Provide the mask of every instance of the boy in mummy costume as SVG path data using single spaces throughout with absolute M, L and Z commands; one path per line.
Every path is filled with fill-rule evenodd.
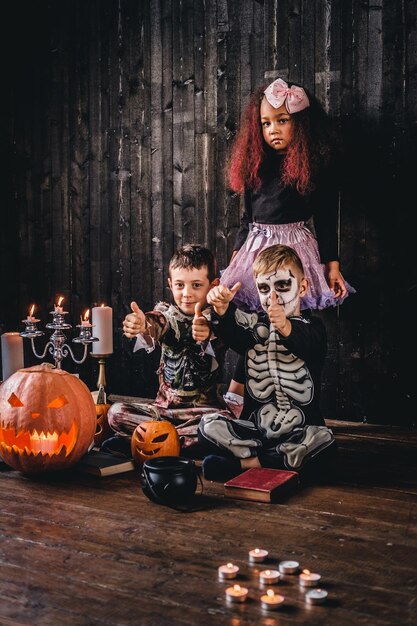
M 103 443 L 102 448 L 108 451 L 130 453 L 130 441 L 132 433 L 141 422 L 153 419 L 165 419 L 175 424 L 184 450 L 192 446 L 194 452 L 197 441 L 197 425 L 202 414 L 216 412 L 231 416 L 220 393 L 220 386 L 225 350 L 224 343 L 213 335 L 209 322 L 211 313 L 206 300 L 207 294 L 211 288 L 219 283 L 216 260 L 210 250 L 198 244 L 185 244 L 176 251 L 170 261 L 168 282 L 174 299 L 172 304 L 159 302 L 152 311 L 144 313 L 136 302 L 131 303 L 132 312 L 125 316 L 123 324 L 124 335 L 135 343 L 133 350 L 144 349 L 150 353 L 158 343 L 161 348 L 159 375 L 159 388 L 155 401 L 149 405 L 119 402 L 112 405 L 108 413 L 109 425 L 116 435 Z
M 321 320 L 300 312 L 301 299 L 306 292 L 308 285 L 299 256 L 292 248 L 281 244 L 264 249 L 255 260 L 253 267 L 255 281 L 263 309 L 263 313 L 247 313 L 237 309 L 232 301 L 240 286 L 239 282 L 230 289 L 224 285 L 216 285 L 208 292 L 207 301 L 213 306 L 212 322 L 215 334 L 236 352 L 245 356 L 246 375 L 244 405 L 240 419 L 232 420 L 217 413 L 205 415 L 199 424 L 198 433 L 200 441 L 209 455 L 203 461 L 204 476 L 211 480 L 226 480 L 251 467 L 268 467 L 298 471 L 327 462 L 333 457 L 336 444 L 331 430 L 326 427 L 320 409 L 321 373 L 327 348 L 326 331 Z

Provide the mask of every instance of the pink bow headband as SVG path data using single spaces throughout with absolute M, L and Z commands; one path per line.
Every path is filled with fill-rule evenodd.
M 264 92 L 265 97 L 270 105 L 277 109 L 285 103 L 286 110 L 291 114 L 292 113 L 298 112 L 308 107 L 310 103 L 305 90 L 301 87 L 294 85 L 290 87 L 288 85 L 283 79 L 278 78 L 268 86 Z

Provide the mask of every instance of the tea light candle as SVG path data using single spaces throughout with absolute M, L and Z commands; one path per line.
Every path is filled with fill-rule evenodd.
M 231 602 L 242 602 L 246 601 L 248 594 L 248 589 L 237 584 L 233 586 L 226 588 L 225 592 L 227 600 Z
M 93 307 L 92 312 L 92 323 L 95 328 L 94 334 L 100 340 L 93 343 L 92 352 L 94 354 L 102 355 L 113 354 L 113 331 L 112 308 L 103 304 L 99 307 Z
M 236 578 L 237 575 L 239 571 L 239 567 L 231 563 L 227 563 L 226 565 L 221 565 L 218 569 L 218 575 L 219 579 L 223 580 L 226 579 L 231 579 Z
M 7 332 L 1 335 L 1 347 L 2 363 L 3 381 L 10 377 L 16 371 L 24 367 L 23 338 L 21 337 L 19 332 Z
M 306 570 L 303 570 L 299 577 L 299 582 L 300 586 L 305 587 L 316 587 L 319 582 L 321 578 L 321 576 L 317 573 L 311 573 L 308 569 L 304 569 Z
M 285 600 L 285 597 L 279 594 L 275 594 L 274 590 L 268 589 L 265 594 L 262 595 L 260 599 L 261 603 L 261 608 L 269 610 L 276 610 L 280 608 L 283 604 Z
M 259 575 L 259 579 L 260 583 L 265 585 L 268 584 L 275 584 L 279 582 L 280 577 L 280 573 L 276 570 L 262 570 Z
M 305 596 L 305 599 L 307 603 L 312 604 L 320 604 L 324 603 L 327 599 L 328 595 L 328 593 L 326 590 L 317 588 L 318 589 L 313 589 L 308 591 Z
M 283 574 L 295 574 L 298 572 L 299 568 L 299 563 L 296 561 L 283 561 L 279 563 L 279 572 Z
M 268 551 L 262 549 L 256 548 L 249 551 L 249 561 L 252 562 L 261 562 L 265 561 L 268 556 Z

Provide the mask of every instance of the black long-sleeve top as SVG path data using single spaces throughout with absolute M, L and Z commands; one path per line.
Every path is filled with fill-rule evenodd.
M 241 225 L 236 236 L 234 249 L 238 251 L 247 239 L 250 223 L 272 224 L 276 225 L 307 221 L 313 216 L 314 228 L 316 233 L 321 262 L 324 263 L 338 259 L 337 229 L 339 194 L 338 182 L 339 178 L 336 167 L 329 168 L 320 172 L 315 181 L 315 189 L 308 195 L 302 197 L 294 187 L 283 186 L 279 172 L 285 155 L 270 153 L 262 165 L 260 175 L 263 182 L 257 191 L 246 190 L 244 196 L 244 210 L 241 221 Z
M 327 349 L 327 339 L 326 330 L 322 320 L 317 317 L 307 314 L 290 318 L 292 328 L 289 337 L 280 336 L 272 327 L 266 313 L 255 314 L 243 313 L 231 302 L 224 316 L 218 316 L 213 310 L 212 319 L 215 334 L 223 340 L 225 344 L 239 354 L 244 355 L 246 375 L 244 397 L 244 406 L 240 419 L 253 420 L 258 411 L 266 404 L 272 403 L 276 404 L 279 394 L 287 396 L 292 405 L 300 407 L 306 424 L 324 425 L 320 404 L 321 374 Z M 310 395 L 303 401 L 297 400 L 297 392 L 307 388 L 312 380 Z M 262 396 L 261 392 L 255 393 L 254 389 L 257 385 L 264 391 L 269 384 L 271 394 Z M 270 350 L 268 346 L 272 343 L 282 345 L 281 357 L 276 349 Z M 298 371 L 294 365 L 298 358 Z M 288 365 L 293 357 L 291 369 Z

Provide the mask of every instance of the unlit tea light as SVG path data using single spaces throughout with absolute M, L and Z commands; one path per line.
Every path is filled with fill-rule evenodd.
M 237 584 L 229 587 L 225 590 L 226 599 L 231 602 L 242 602 L 246 601 L 248 594 L 248 589 Z
M 283 574 L 295 574 L 298 572 L 299 568 L 299 563 L 296 561 L 283 561 L 279 563 L 279 572 Z
M 279 594 L 276 594 L 273 589 L 268 589 L 265 594 L 262 595 L 260 599 L 262 608 L 268 610 L 276 610 L 280 608 L 283 604 L 285 600 L 285 597 Z
M 275 584 L 279 582 L 280 577 L 280 573 L 276 570 L 262 570 L 259 575 L 259 579 L 260 583 L 265 585 L 268 584 Z
M 256 548 L 254 549 L 249 551 L 249 561 L 255 563 L 261 562 L 265 561 L 268 556 L 268 551 L 263 549 Z
M 237 578 L 236 577 L 239 571 L 239 567 L 231 563 L 226 563 L 228 564 L 222 565 L 218 568 L 218 575 L 221 580 Z
M 299 578 L 299 582 L 300 586 L 305 587 L 313 587 L 317 586 L 321 578 L 320 574 L 316 573 L 313 573 L 308 570 L 303 570 L 300 575 Z
M 317 588 L 318 589 L 313 589 L 308 591 L 305 596 L 305 599 L 307 603 L 312 604 L 320 604 L 324 603 L 327 599 L 328 595 L 328 593 L 326 590 Z

